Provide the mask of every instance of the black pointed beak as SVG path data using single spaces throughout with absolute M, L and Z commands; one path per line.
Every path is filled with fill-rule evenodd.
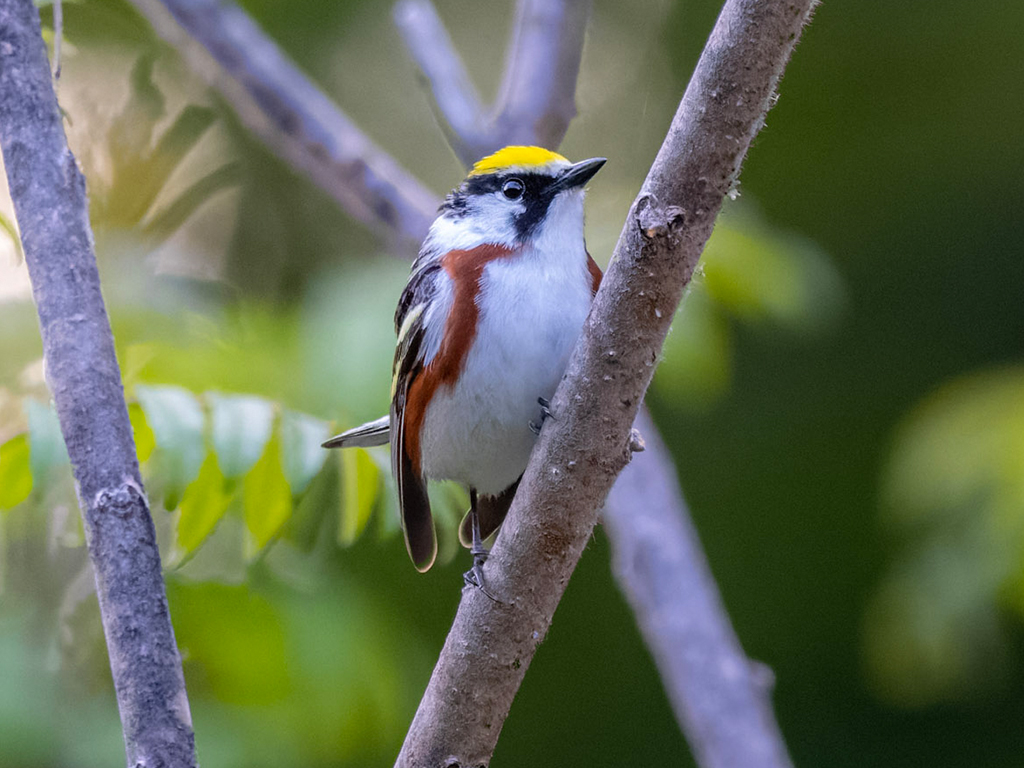
M 555 182 L 554 189 L 556 193 L 561 191 L 580 187 L 587 183 L 601 168 L 606 162 L 606 158 L 592 158 L 575 164 L 564 170 Z

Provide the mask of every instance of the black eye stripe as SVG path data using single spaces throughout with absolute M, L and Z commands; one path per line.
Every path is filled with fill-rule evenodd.
M 514 224 L 518 237 L 524 239 L 530 236 L 542 220 L 554 196 L 554 192 L 551 188 L 555 180 L 553 176 L 546 174 L 520 172 L 514 174 L 487 174 L 469 177 L 453 196 L 457 198 L 488 195 L 501 192 L 505 184 L 514 179 L 520 181 L 524 188 L 518 199 L 524 208 L 514 216 Z M 449 209 L 457 215 L 456 206 L 449 204 Z
M 520 181 L 524 186 L 524 196 L 530 196 L 541 193 L 554 182 L 554 178 L 549 175 L 533 173 L 517 173 L 513 174 L 488 174 L 469 177 L 462 186 L 462 190 L 471 195 L 483 195 L 500 191 L 507 182 L 514 179 Z

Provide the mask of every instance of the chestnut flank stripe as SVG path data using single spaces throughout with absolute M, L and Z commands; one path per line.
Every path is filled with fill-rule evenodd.
M 603 275 L 602 270 L 588 253 L 587 256 L 587 267 L 591 277 L 592 283 L 592 294 L 596 295 L 597 292 L 600 286 Z
M 516 251 L 500 245 L 486 244 L 467 250 L 451 250 L 441 258 L 441 266 L 453 281 L 454 289 L 453 303 L 446 321 L 443 339 L 440 349 L 428 365 L 415 374 L 407 395 L 405 414 L 405 448 L 415 471 L 421 473 L 420 434 L 427 407 L 440 385 L 454 386 L 461 371 L 477 331 L 479 308 L 477 302 L 483 270 L 489 262 L 514 255 Z

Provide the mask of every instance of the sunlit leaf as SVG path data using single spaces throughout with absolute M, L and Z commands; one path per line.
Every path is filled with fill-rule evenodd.
M 0 230 L 6 233 L 10 238 L 14 244 L 16 257 L 16 263 L 19 264 L 23 261 L 24 255 L 22 248 L 21 241 L 14 221 L 6 216 L 1 210 L 0 213 Z
M 150 179 L 148 171 L 154 125 L 164 115 L 165 99 L 151 79 L 156 53 L 145 53 L 136 61 L 131 70 L 129 98 L 111 125 L 108 138 L 113 169 L 113 176 L 108 198 L 104 203 L 101 218 L 108 219 L 107 223 L 131 226 L 140 221 L 166 179 Z
M 338 517 L 337 511 L 340 505 L 340 460 L 329 460 L 324 463 L 322 469 L 312 480 L 298 499 L 292 514 L 280 534 L 303 552 L 310 552 L 316 546 L 327 523 L 334 525 Z M 332 528 L 331 535 L 332 540 L 336 537 Z
M 154 433 L 149 426 L 142 408 L 137 402 L 129 403 L 129 417 L 133 432 L 137 455 L 139 462 L 145 462 L 151 455 L 156 445 Z
M 157 214 L 145 225 L 143 232 L 145 236 L 157 242 L 161 242 L 171 236 L 191 215 L 217 192 L 239 185 L 241 178 L 241 166 L 237 163 L 229 163 L 217 169 L 193 184 L 176 198 L 172 203 Z
M 32 474 L 38 483 L 44 483 L 50 470 L 54 467 L 68 464 L 69 460 L 56 411 L 50 406 L 30 398 L 25 401 L 25 409 L 28 421 L 28 431 L 30 447 L 30 461 Z
M 726 391 L 732 372 L 732 341 L 727 323 L 707 293 L 703 280 L 699 274 L 694 279 L 688 292 L 681 305 L 663 349 L 662 359 L 656 373 L 655 390 L 672 398 L 674 402 L 691 409 L 710 406 Z
M 269 401 L 255 396 L 211 394 L 207 397 L 211 412 L 211 436 L 224 476 L 230 479 L 240 477 L 250 470 L 263 453 L 271 434 L 274 417 L 274 405 Z
M 382 513 L 377 515 L 378 525 L 378 532 L 381 538 L 387 538 L 398 533 L 402 529 L 398 513 L 397 488 L 392 474 L 390 458 L 390 449 L 385 446 L 367 449 L 367 453 L 377 467 L 382 479 L 381 498 Z
M 158 139 L 153 152 L 153 159 L 149 169 L 161 189 L 173 171 L 196 145 L 216 119 L 216 113 L 210 108 L 190 103 L 175 118 L 172 124 Z
M 249 553 L 255 555 L 272 539 L 292 513 L 292 501 L 290 487 L 282 469 L 279 437 L 275 434 L 267 444 L 264 453 L 245 477 L 243 483 L 243 506 L 246 525 L 252 537 L 253 550 Z
M 165 486 L 165 508 L 173 509 L 185 488 L 197 475 L 205 457 L 205 449 L 203 436 L 204 418 L 202 407 L 196 397 L 184 389 L 167 386 L 136 386 L 135 394 L 145 413 L 146 420 L 154 435 L 159 459 L 159 474 Z
M 8 510 L 25 500 L 33 489 L 33 478 L 31 470 L 29 445 L 27 435 L 23 433 L 0 445 L 0 510 Z
M 342 470 L 342 493 L 338 533 L 338 541 L 341 546 L 348 546 L 355 542 L 365 528 L 379 495 L 380 485 L 380 472 L 372 458 L 362 448 L 354 448 L 339 451 Z
M 996 497 L 1006 497 L 1013 502 L 1024 497 L 1024 368 L 1011 368 L 962 378 L 944 386 L 928 397 L 910 413 L 899 428 L 883 483 L 883 500 L 890 513 L 905 522 L 919 520 L 924 516 L 957 513 L 976 515 L 980 506 L 987 509 Z M 1018 513 L 1024 517 L 1024 503 Z
M 181 500 L 176 539 L 178 548 L 185 554 L 190 554 L 204 541 L 224 515 L 232 499 L 232 495 L 228 488 L 226 479 L 219 466 L 216 452 L 210 452 L 205 459 L 197 477 L 186 489 Z
M 314 476 L 321 470 L 329 452 L 320 445 L 330 434 L 327 423 L 305 414 L 287 410 L 282 413 L 280 427 L 283 468 L 294 495 L 299 495 L 304 491 Z
M 827 256 L 806 240 L 777 231 L 763 222 L 748 208 L 730 208 L 728 214 L 719 220 L 702 256 L 708 292 L 712 299 L 737 316 L 752 321 L 770 321 L 794 330 L 814 331 L 836 316 L 843 305 L 842 282 Z
M 1024 367 L 982 372 L 947 383 L 912 410 L 899 428 L 882 486 L 882 506 L 898 532 L 914 534 L 913 543 L 893 561 L 872 599 L 866 619 L 865 640 L 870 672 L 880 695 L 900 703 L 919 707 L 966 696 L 1003 677 L 1009 642 L 999 618 L 1006 607 L 1024 612 L 1020 593 L 1022 562 L 1019 542 L 1024 541 Z

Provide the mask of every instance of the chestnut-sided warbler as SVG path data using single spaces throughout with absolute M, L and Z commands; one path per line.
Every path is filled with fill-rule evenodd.
M 481 542 L 501 525 L 524 471 L 551 398 L 565 370 L 602 276 L 584 243 L 584 186 L 606 161 L 600 157 L 573 164 L 559 154 L 537 147 L 509 146 L 477 162 L 461 186 L 448 195 L 421 248 L 396 310 L 397 347 L 394 364 L 390 414 L 329 439 L 323 447 L 367 447 L 391 442 L 391 456 L 406 544 L 413 563 L 422 573 L 434 563 L 437 545 L 426 485 L 427 478 L 456 480 L 469 488 L 471 506 L 459 532 L 464 545 L 473 547 L 474 565 L 466 580 L 482 587 L 482 565 L 488 553 Z

